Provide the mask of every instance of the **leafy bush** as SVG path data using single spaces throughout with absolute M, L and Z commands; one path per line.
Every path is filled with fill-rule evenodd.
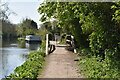
M 46 41 L 44 40 L 42 40 L 41 49 L 41 51 L 45 53 L 46 47 Z
M 78 55 L 83 56 L 91 56 L 92 52 L 91 53 L 89 48 L 85 48 L 83 49 L 78 49 L 77 51 Z
M 5 77 L 10 78 L 37 78 L 38 72 L 42 70 L 42 68 L 44 60 L 44 55 L 45 53 L 38 51 L 31 53 L 28 55 L 29 59 L 22 65 L 18 67 L 14 70 L 14 73 L 12 73 L 8 76 Z
M 22 37 L 21 37 L 17 39 L 19 40 L 17 41 L 22 41 L 26 39 Z
M 41 21 L 46 21 L 50 18 L 54 18 L 52 17 L 59 19 L 58 26 L 59 27 L 61 27 L 61 32 L 68 33 L 72 34 L 74 36 L 75 40 L 75 47 L 80 50 L 77 52 L 85 56 L 89 55 L 98 57 L 97 58 L 93 57 L 91 57 L 83 59 L 80 61 L 83 71 L 87 73 L 84 74 L 88 77 L 97 78 L 110 78 L 108 77 L 116 78 L 120 77 L 120 64 L 119 66 L 120 58 L 119 60 L 120 54 L 120 30 L 120 1 L 115 3 L 114 2 L 106 3 L 100 3 L 94 2 L 96 3 L 88 2 L 90 3 L 82 2 L 75 2 L 77 3 L 71 2 L 62 3 L 58 2 L 52 2 L 42 3 L 39 8 L 38 11 L 42 16 Z M 56 14 L 57 15 L 52 15 L 52 14 Z M 46 14 L 44 15 L 41 14 Z
M 79 64 L 81 68 L 80 73 L 84 73 L 84 75 L 88 78 L 120 78 L 120 63 L 119 65 L 120 61 L 116 61 L 115 57 L 114 59 L 113 57 L 113 60 L 112 60 L 108 58 L 107 58 L 103 61 L 99 61 L 100 59 L 100 57 L 96 58 L 97 57 L 92 57 L 88 58 L 87 57 L 80 59 Z

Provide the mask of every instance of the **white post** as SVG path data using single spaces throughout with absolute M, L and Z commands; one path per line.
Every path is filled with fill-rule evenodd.
M 46 34 L 46 55 L 48 55 L 48 34 Z
M 75 48 L 74 40 L 74 36 L 71 36 L 72 40 L 72 45 L 74 45 L 73 48 L 74 46 L 74 53 L 77 53 L 77 50 Z

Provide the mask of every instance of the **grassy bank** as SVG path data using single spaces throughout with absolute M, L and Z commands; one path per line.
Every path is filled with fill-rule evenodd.
M 15 68 L 14 73 L 12 73 L 8 76 L 5 77 L 10 78 L 21 78 L 19 79 L 23 78 L 21 79 L 26 78 L 31 78 L 29 79 L 37 78 L 39 72 L 42 70 L 44 62 L 45 52 L 45 42 L 44 40 L 42 44 L 41 47 L 42 45 L 42 50 L 40 51 L 36 51 L 32 53 L 28 54 L 28 59 L 25 63 L 20 66 L 16 67 L 16 70 Z
M 6 77 L 9 78 L 37 78 L 38 72 L 41 71 L 44 63 L 44 53 L 39 51 L 38 51 L 31 53 L 28 55 L 29 59 L 22 65 L 18 67 L 14 70 L 14 73 L 12 73 L 8 76 Z
M 84 73 L 84 76 L 88 78 L 120 78 L 120 63 L 119 65 L 120 61 L 119 60 L 117 61 L 113 56 L 112 59 L 110 59 L 106 57 L 106 59 L 102 61 L 100 61 L 100 58 L 92 57 L 87 58 L 89 57 L 83 57 L 85 58 L 80 59 L 79 63 L 80 69 L 81 67 L 80 73 Z

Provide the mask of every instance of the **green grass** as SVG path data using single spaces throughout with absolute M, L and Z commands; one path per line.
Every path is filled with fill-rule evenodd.
M 66 44 L 66 40 L 64 38 L 62 41 L 61 40 L 59 44 Z

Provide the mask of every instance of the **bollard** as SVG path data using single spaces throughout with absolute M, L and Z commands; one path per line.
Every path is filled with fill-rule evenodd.
M 46 34 L 46 55 L 48 55 L 48 34 Z

